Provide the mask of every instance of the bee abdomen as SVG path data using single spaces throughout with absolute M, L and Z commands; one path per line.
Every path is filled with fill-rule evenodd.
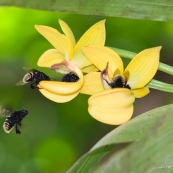
M 63 76 L 62 80 L 60 81 L 65 82 L 77 82 L 79 79 L 79 77 L 75 74 L 71 72 Z

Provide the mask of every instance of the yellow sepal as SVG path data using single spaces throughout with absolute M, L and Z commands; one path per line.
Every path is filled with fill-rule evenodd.
M 92 95 L 99 92 L 104 90 L 101 79 L 101 75 L 100 72 L 93 72 L 91 73 L 90 73 L 84 76 L 84 84 L 80 91 L 80 93 L 85 94 Z
M 54 64 L 56 64 L 62 62 L 64 59 L 63 55 L 60 53 L 55 49 L 50 49 L 48 50 L 42 54 L 37 63 L 38 66 L 43 67 L 49 67 L 49 68 Z
M 96 46 L 98 47 L 83 47 L 83 49 L 82 49 L 85 56 L 101 71 L 103 71 L 108 63 L 108 73 L 111 79 L 112 77 L 113 79 L 114 72 L 118 70 L 121 75 L 123 72 L 123 63 L 121 59 L 117 53 L 109 48 L 105 47 L 100 47 Z
M 82 70 L 83 73 L 89 73 L 98 71 L 98 67 L 97 69 L 94 65 L 89 65 L 91 66 L 84 67 Z
M 126 69 L 125 70 L 124 75 L 127 76 L 128 74 L 128 79 L 127 83 L 130 87 L 132 89 L 142 88 L 147 85 L 154 76 L 157 71 L 159 63 L 160 53 L 160 51 L 161 47 L 155 47 L 153 48 L 145 49 L 134 57 L 128 65 Z
M 61 28 L 64 33 L 71 42 L 74 47 L 76 43 L 75 38 L 73 34 L 73 33 L 70 28 L 67 24 L 68 23 L 66 23 L 62 20 L 58 19 L 60 20 L 58 20 Z
M 63 103 L 68 102 L 75 98 L 79 93 L 79 92 L 74 93 L 67 95 L 61 95 L 55 94 L 51 92 L 44 89 L 39 89 L 40 92 L 47 98 L 52 101 L 59 103 Z
M 79 68 L 82 69 L 85 67 L 92 65 L 92 64 L 87 58 L 87 56 L 86 58 L 82 51 L 79 51 L 75 53 L 71 60 L 72 63 Z
M 64 55 L 65 59 L 68 60 L 73 56 L 73 46 L 72 44 L 65 35 L 61 34 L 60 32 L 55 29 L 51 27 L 46 26 L 36 25 L 35 27 L 37 31 L 45 37 L 58 51 L 59 52 Z
M 104 46 L 105 42 L 105 34 L 106 36 L 105 29 L 105 20 L 103 20 L 95 24 L 86 31 L 82 36 L 77 43 L 74 48 L 74 55 L 72 59 L 72 63 L 76 65 L 77 66 L 82 69 L 83 68 L 87 66 L 93 65 L 92 64 L 84 55 L 81 49 L 82 49 L 83 46 Z
M 133 113 L 133 103 L 135 99 L 135 98 L 131 90 L 123 88 L 119 88 L 115 89 L 112 89 L 103 91 L 95 94 L 89 98 L 88 102 L 89 106 L 88 110 L 91 116 L 97 120 L 104 123 L 112 125 L 119 125 L 124 123 L 128 121 L 131 117 Z
M 103 21 L 100 21 L 95 24 L 88 29 L 82 36 L 77 43 L 75 47 L 75 53 L 79 51 L 80 51 L 83 46 L 104 46 L 105 42 L 106 33 L 105 32 L 105 20 L 101 20 Z
M 132 90 L 133 94 L 134 94 L 135 98 L 141 98 L 147 95 L 147 93 L 148 95 L 150 91 L 148 87 L 142 87 L 144 88 L 136 89 Z

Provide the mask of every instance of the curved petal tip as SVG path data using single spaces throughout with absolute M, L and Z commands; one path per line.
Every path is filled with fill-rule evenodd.
M 131 90 L 123 88 L 117 88 L 119 89 L 114 89 L 106 90 L 102 92 L 97 93 L 89 98 L 89 101 L 88 99 L 89 106 L 88 110 L 91 116 L 97 120 L 103 123 L 113 125 L 119 125 L 124 123 L 128 121 L 131 117 L 133 113 L 133 103 L 135 99 L 134 95 Z

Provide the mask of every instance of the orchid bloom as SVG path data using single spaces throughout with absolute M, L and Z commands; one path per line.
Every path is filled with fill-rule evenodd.
M 80 93 L 93 95 L 88 100 L 89 107 L 88 110 L 91 116 L 97 120 L 104 123 L 112 125 L 119 125 L 124 123 L 128 121 L 131 117 L 133 113 L 133 104 L 136 98 L 141 98 L 149 93 L 149 88 L 146 86 L 154 76 L 157 71 L 159 63 L 160 51 L 161 47 L 157 47 L 146 49 L 141 52 L 135 56 L 124 70 L 123 63 L 121 59 L 118 54 L 111 49 L 104 47 L 85 47 L 83 49 L 84 55 L 102 72 L 93 72 L 88 74 L 84 77 L 85 83 Z
M 105 20 L 100 21 L 88 29 L 79 40 L 76 44 L 76 42 L 73 34 L 71 30 L 67 24 L 64 21 L 60 20 L 59 21 L 60 26 L 63 32 L 63 34 L 57 30 L 53 28 L 46 26 L 35 25 L 36 30 L 46 38 L 56 49 L 50 49 L 45 52 L 39 59 L 37 65 L 41 67 L 45 67 L 50 68 L 56 72 L 60 72 L 61 73 L 69 76 L 65 76 L 65 80 L 63 81 L 46 81 L 44 80 L 38 83 L 39 90 L 44 96 L 51 100 L 55 102 L 62 103 L 70 101 L 78 95 L 83 85 L 84 81 L 82 72 L 87 73 L 94 71 L 97 71 L 97 69 L 84 55 L 82 51 L 82 46 L 104 46 L 105 42 Z M 70 75 L 72 73 L 76 80 L 68 81 L 66 78 L 70 76 Z

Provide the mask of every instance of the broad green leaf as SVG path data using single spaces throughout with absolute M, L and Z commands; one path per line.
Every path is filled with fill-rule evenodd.
M 85 1 L 81 0 L 66 1 L 62 0 L 56 0 L 52 1 L 48 0 L 36 0 L 38 1 L 32 0 L 28 1 L 22 0 L 18 1 L 10 0 L 0 0 L 0 5 L 3 6 L 14 6 L 27 8 L 31 8 L 44 10 L 60 12 L 68 12 L 80 14 L 95 15 L 107 16 L 120 17 L 128 18 L 143 19 L 149 20 L 168 21 L 172 21 L 173 19 L 173 2 L 169 0 L 154 0 L 156 1 L 144 0 L 133 1 L 131 0 L 128 1 L 124 0 L 106 0 L 108 1 L 89 0 Z
M 149 170 L 157 172 L 161 171 L 161 167 L 173 166 L 173 127 L 173 118 L 172 114 L 173 110 L 173 105 L 166 105 L 168 106 L 161 107 L 145 113 L 141 115 L 136 117 L 127 123 L 118 127 L 112 131 L 104 137 L 84 156 L 76 162 L 74 166 L 70 169 L 68 173 L 80 173 L 84 172 L 87 173 L 92 171 L 100 173 L 103 172 L 107 172 L 111 173 L 120 172 L 124 173 L 129 172 L 148 172 Z M 110 146 L 109 150 L 105 149 Z M 110 153 L 112 156 L 110 157 Z M 165 161 L 169 160 L 169 162 Z
M 82 157 L 81 157 L 79 161 L 78 161 L 65 173 L 87 173 L 91 171 L 92 171 L 93 167 L 95 167 L 96 164 L 100 162 L 99 161 L 111 151 L 114 147 L 114 145 L 110 145 L 108 146 L 102 147 L 93 151 L 89 153 L 88 153 Z
M 171 114 L 171 113 L 173 109 L 168 107 L 167 106 L 168 110 L 166 111 L 165 111 L 159 119 L 158 124 L 154 126 L 150 129 L 150 131 L 144 138 L 139 141 L 132 144 L 127 148 L 120 151 L 116 153 L 109 159 L 99 168 L 94 172 L 102 173 L 107 172 L 111 173 L 120 172 L 122 173 L 131 172 L 135 171 L 136 172 L 171 172 L 173 171 L 173 137 L 172 139 L 173 133 L 172 125 L 173 123 L 173 118 Z

